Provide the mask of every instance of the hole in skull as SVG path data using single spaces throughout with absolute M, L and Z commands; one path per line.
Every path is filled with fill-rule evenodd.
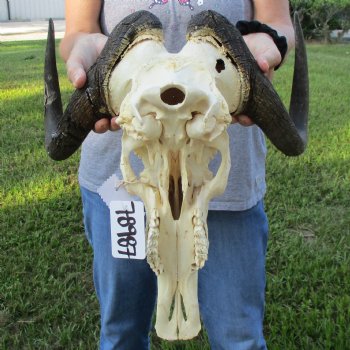
M 218 73 L 221 73 L 221 71 L 225 70 L 225 64 L 223 60 L 221 59 L 217 59 L 215 68 Z
M 161 99 L 165 104 L 170 105 L 175 105 L 180 104 L 184 101 L 185 97 L 185 95 L 183 91 L 176 87 L 169 87 L 162 91 L 160 95 Z
M 211 171 L 214 177 L 218 174 L 217 173 L 222 161 L 221 157 L 221 153 L 216 151 L 214 155 L 210 161 L 208 165 L 209 170 Z
M 174 220 L 178 220 L 180 216 L 182 203 L 183 200 L 182 185 L 181 177 L 175 179 L 174 176 L 170 175 L 169 178 L 169 190 L 168 194 L 169 198 L 169 203 L 171 208 L 172 214 Z
M 143 162 L 140 157 L 141 149 L 140 149 L 130 152 L 129 157 L 129 163 L 136 177 L 139 179 L 140 175 L 144 169 L 144 165 Z

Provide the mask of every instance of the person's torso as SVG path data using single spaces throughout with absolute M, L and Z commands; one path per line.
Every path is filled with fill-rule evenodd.
M 110 33 L 116 24 L 129 14 L 139 10 L 146 10 L 151 12 L 157 16 L 162 23 L 164 32 L 165 46 L 169 52 L 178 52 L 185 43 L 185 38 L 187 25 L 191 17 L 202 11 L 209 10 L 213 10 L 224 15 L 233 23 L 243 18 L 252 18 L 252 5 L 250 1 L 238 0 L 105 0 L 101 12 L 101 23 L 102 31 L 106 34 Z

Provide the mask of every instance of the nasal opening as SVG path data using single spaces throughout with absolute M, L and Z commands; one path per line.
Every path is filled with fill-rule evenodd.
M 177 105 L 182 103 L 185 99 L 185 94 L 180 88 L 175 86 L 170 86 L 172 87 L 167 87 L 162 91 L 160 95 L 161 99 L 165 104 L 170 105 Z

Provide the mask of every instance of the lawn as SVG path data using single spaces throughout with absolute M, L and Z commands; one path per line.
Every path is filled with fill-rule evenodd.
M 0 196 L 0 349 L 97 349 L 99 326 L 98 305 L 94 294 L 91 272 L 91 251 L 84 237 L 77 177 L 78 154 L 64 162 L 52 162 L 46 154 L 43 145 L 43 70 L 44 42 L 0 43 L 0 143 L 1 147 Z M 270 221 L 270 235 L 267 263 L 267 287 L 265 333 L 269 348 L 277 350 L 302 349 L 328 349 L 343 350 L 350 349 L 350 83 L 350 45 L 323 46 L 314 44 L 308 46 L 311 88 L 309 145 L 305 154 L 298 158 L 287 158 L 270 147 L 267 166 L 268 192 L 265 202 Z M 170 343 L 161 341 L 152 333 L 152 349 L 210 349 L 204 332 L 194 341 Z M 292 70 L 292 58 L 275 74 L 275 84 L 283 100 L 288 103 Z M 67 101 L 72 89 L 66 78 L 63 63 L 59 61 L 63 99 Z

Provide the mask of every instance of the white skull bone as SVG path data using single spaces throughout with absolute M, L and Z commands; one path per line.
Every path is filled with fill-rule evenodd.
M 131 47 L 112 73 L 109 85 L 109 107 L 114 115 L 119 115 L 117 121 L 123 130 L 122 143 L 121 169 L 127 191 L 140 197 L 145 204 L 147 216 L 147 260 L 158 277 L 158 295 L 156 329 L 158 335 L 167 340 L 190 339 L 197 335 L 200 329 L 200 322 L 197 293 L 198 269 L 204 266 L 208 252 L 207 214 L 209 201 L 224 191 L 230 167 L 229 141 L 226 129 L 231 121 L 231 113 L 237 113 L 243 95 L 238 71 L 210 36 L 188 42 L 178 54 L 169 54 L 157 37 L 140 37 Z M 138 178 L 128 162 L 132 151 L 140 157 L 145 167 Z M 215 175 L 208 168 L 211 159 L 218 151 L 221 156 L 221 163 Z

